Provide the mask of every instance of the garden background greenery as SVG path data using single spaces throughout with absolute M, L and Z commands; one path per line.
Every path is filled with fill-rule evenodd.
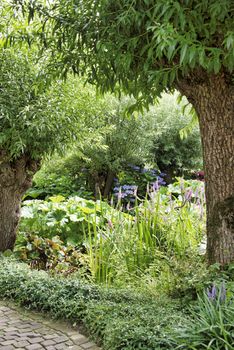
M 28 25 L 25 15 L 16 14 L 18 7 L 6 1 L 0 7 L 2 32 L 0 54 L 0 240 L 4 241 L 4 233 L 9 232 L 15 242 L 1 246 L 0 267 L 0 298 L 11 299 L 25 307 L 48 313 L 53 317 L 66 319 L 73 324 L 78 324 L 106 350 L 157 350 L 161 349 L 234 350 L 234 263 L 223 266 L 218 263 L 207 266 L 206 245 L 206 201 L 201 142 L 197 116 L 186 98 L 173 88 L 163 92 L 146 107 L 136 108 L 139 102 L 135 96 L 128 96 L 123 89 L 120 95 L 109 92 L 103 95 L 89 82 L 89 72 L 85 72 L 81 78 L 68 69 L 61 76 L 57 74 L 58 67 L 51 65 L 51 56 L 40 42 L 19 43 L 17 35 L 34 34 L 38 23 Z

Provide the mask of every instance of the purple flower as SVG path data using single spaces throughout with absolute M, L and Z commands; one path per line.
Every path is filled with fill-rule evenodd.
M 148 172 L 148 169 L 144 168 L 140 171 L 143 173 L 143 174 Z
M 159 183 L 158 182 L 157 180 L 156 182 L 152 183 L 152 190 L 154 191 L 158 191 L 160 187 Z
M 186 201 L 190 201 L 192 197 L 193 193 L 192 189 L 189 189 L 185 194 L 185 199 Z
M 217 290 L 214 284 L 213 284 L 211 289 L 207 289 L 207 295 L 209 299 L 213 301 L 214 300 L 215 300 L 217 294 Z
M 124 193 L 119 192 L 118 195 L 118 199 L 124 198 L 128 195 L 125 193 Z
M 184 190 L 184 180 L 182 179 L 180 179 L 180 189 L 182 193 Z
M 157 178 L 158 183 L 161 185 L 165 185 L 166 183 L 163 178 L 162 179 L 159 175 Z
M 125 193 L 129 195 L 133 195 L 135 193 L 131 190 L 126 190 L 126 192 Z
M 227 292 L 226 291 L 225 282 L 222 282 L 221 286 L 217 289 L 215 285 L 213 283 L 211 290 L 207 289 L 207 294 L 209 299 L 212 301 L 216 300 L 221 302 L 221 303 L 225 301 L 226 299 Z

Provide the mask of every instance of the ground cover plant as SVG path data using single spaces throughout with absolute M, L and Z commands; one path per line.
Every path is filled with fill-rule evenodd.
M 82 324 L 89 333 L 96 341 L 100 341 L 104 350 L 130 350 L 139 349 L 150 350 L 163 349 L 167 350 L 178 349 L 188 350 L 193 349 L 197 350 L 202 349 L 229 350 L 233 349 L 233 278 L 230 273 L 223 276 L 223 282 L 216 281 L 209 289 L 204 291 L 192 307 L 193 311 L 189 310 L 186 305 L 181 304 L 181 299 L 174 300 L 162 295 L 157 298 L 153 295 L 143 292 L 126 289 L 105 288 L 101 286 L 85 283 L 79 279 L 72 277 L 51 277 L 44 271 L 31 270 L 26 264 L 20 263 L 14 259 L 0 256 L 0 292 L 2 298 L 12 299 L 25 307 L 40 310 L 44 312 L 49 312 L 51 316 L 66 319 L 73 323 Z
M 155 302 L 152 297 L 145 295 L 137 294 L 127 290 L 104 289 L 94 285 L 88 285 L 81 281 L 75 279 L 54 278 L 50 277 L 44 272 L 32 271 L 24 264 L 20 264 L 5 258 L 1 258 L 0 287 L 1 297 L 11 298 L 25 306 L 49 312 L 55 317 L 66 318 L 72 322 L 78 323 L 82 322 L 90 333 L 97 339 L 102 341 L 105 349 L 153 349 L 158 348 L 167 349 L 171 342 L 167 338 L 167 332 L 170 328 L 170 325 L 174 325 L 182 323 L 182 314 L 179 310 L 179 305 L 177 302 L 171 303 L 166 299 Z

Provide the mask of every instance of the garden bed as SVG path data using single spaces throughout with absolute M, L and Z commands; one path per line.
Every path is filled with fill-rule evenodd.
M 147 350 L 166 349 L 173 349 L 173 340 L 169 338 L 172 330 L 179 327 L 184 321 L 185 316 L 179 309 L 180 307 L 178 303 L 162 297 L 156 300 L 152 297 L 147 295 L 136 294 L 130 290 L 124 290 L 108 289 L 93 285 L 89 285 L 75 279 L 59 277 L 50 277 L 46 272 L 32 270 L 25 264 L 6 258 L 1 258 L 0 275 L 0 292 L 1 298 L 11 299 L 28 308 L 50 313 L 52 317 L 69 320 L 73 324 L 82 324 L 90 335 L 107 349 L 115 350 L 120 349 L 143 349 Z

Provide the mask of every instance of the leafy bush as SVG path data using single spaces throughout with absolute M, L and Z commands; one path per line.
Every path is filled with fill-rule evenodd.
M 33 187 L 25 194 L 25 199 L 47 199 L 52 196 L 61 195 L 65 197 L 73 196 L 77 196 L 88 199 L 94 199 L 94 194 L 92 190 L 89 186 L 86 179 L 87 175 L 80 160 L 78 156 L 72 153 L 68 153 L 65 157 L 63 157 L 56 155 L 46 161 L 42 164 L 42 168 L 36 173 L 33 179 Z
M 174 349 L 174 343 L 170 339 L 171 330 L 185 322 L 185 316 L 181 311 L 179 305 L 164 298 L 156 300 L 145 294 L 136 294 L 129 290 L 102 289 L 94 285 L 87 285 L 76 279 L 53 278 L 48 276 L 45 272 L 32 271 L 24 264 L 20 264 L 5 258 L 1 258 L 0 271 L 0 292 L 1 298 L 10 298 L 28 307 L 49 312 L 55 317 L 59 317 L 65 319 L 78 323 L 82 322 L 90 333 L 96 339 L 102 340 L 104 350 L 116 350 L 125 349 L 129 350 L 138 349 L 152 350 L 161 349 L 170 350 Z
M 142 163 L 152 157 L 149 154 L 149 150 L 152 145 L 151 138 L 147 136 L 151 134 L 150 121 L 146 116 L 139 118 L 133 115 L 127 117 L 125 111 L 127 107 L 131 102 L 129 98 L 123 98 L 120 100 L 109 95 L 104 98 L 94 101 L 93 111 L 93 115 L 87 113 L 84 124 L 79 125 L 80 138 L 78 142 L 74 143 L 72 150 L 61 159 L 57 156 L 50 160 L 48 169 L 48 162 L 34 178 L 36 192 L 29 191 L 28 195 L 36 195 L 40 189 L 42 194 L 46 191 L 50 194 L 67 194 L 78 193 L 87 196 L 90 192 L 98 198 L 100 192 L 105 198 L 109 196 L 115 175 L 125 167 L 127 163 L 140 161 Z M 61 184 L 60 177 L 64 177 Z M 73 185 L 69 188 L 69 183 Z
M 48 270 L 53 273 L 60 273 L 66 274 L 73 273 L 77 271 L 88 279 L 90 273 L 87 255 L 83 254 L 84 249 L 75 247 L 72 245 L 66 245 L 60 240 L 58 236 L 53 237 L 52 239 L 44 238 L 31 234 L 21 234 L 17 237 L 17 243 L 14 250 L 14 253 L 20 260 L 28 262 L 32 268 Z
M 175 176 L 190 175 L 192 170 L 198 170 L 202 168 L 201 143 L 198 125 L 196 125 L 186 138 L 180 138 L 180 132 L 188 123 L 191 118 L 186 112 L 184 115 L 182 106 L 178 104 L 176 95 L 172 95 L 164 94 L 158 105 L 150 110 L 150 113 L 155 116 L 153 128 L 154 132 L 154 145 L 152 150 L 154 154 L 154 159 L 160 170 L 167 174 L 167 179 L 170 183 Z
M 24 201 L 22 209 L 22 218 L 20 226 L 20 232 L 37 234 L 41 237 L 51 238 L 58 235 L 65 243 L 78 244 L 83 242 L 85 233 L 86 234 L 94 232 L 98 228 L 106 229 L 110 220 L 114 222 L 120 216 L 123 218 L 129 215 L 117 211 L 106 203 L 101 201 L 86 200 L 77 196 L 72 197 L 67 200 L 62 196 L 53 196 L 55 197 L 50 197 L 48 201 L 34 200 Z
M 131 164 L 128 164 L 123 171 L 120 172 L 114 180 L 114 186 L 113 190 L 114 199 L 117 200 L 121 199 L 122 203 L 135 203 L 136 193 L 139 198 L 145 198 L 148 189 L 151 188 L 157 189 L 161 186 L 165 185 L 164 177 L 166 174 L 160 172 L 159 170 L 147 168 L 143 166 L 139 166 Z

